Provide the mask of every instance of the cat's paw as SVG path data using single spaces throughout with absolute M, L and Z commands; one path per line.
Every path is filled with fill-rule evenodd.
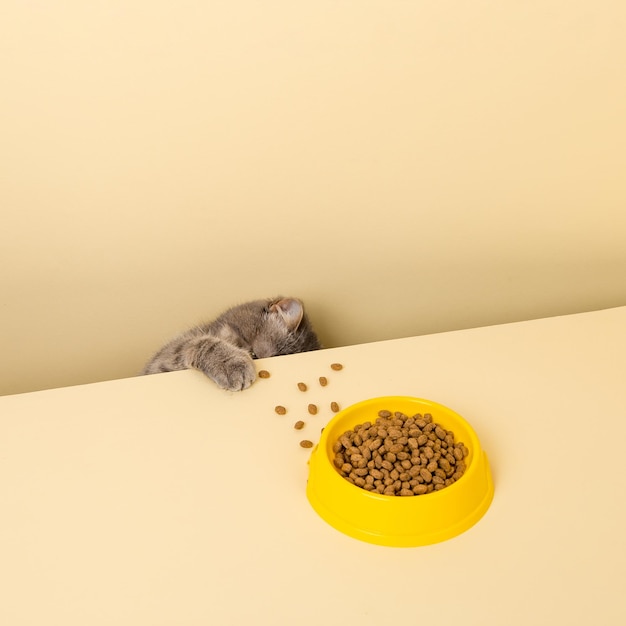
M 192 367 L 202 372 L 220 387 L 230 391 L 238 391 L 248 388 L 256 378 L 256 370 L 251 357 L 247 351 L 222 340 L 211 336 L 203 336 L 190 343 L 185 356 L 185 362 L 188 367 Z
M 250 356 L 246 352 L 239 354 L 233 355 L 212 369 L 210 373 L 205 371 L 216 383 L 220 387 L 229 391 L 240 391 L 250 387 L 256 378 L 256 370 Z

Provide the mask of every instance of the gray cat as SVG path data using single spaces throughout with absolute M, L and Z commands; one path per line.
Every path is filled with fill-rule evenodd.
M 161 348 L 144 367 L 140 374 L 144 375 L 193 368 L 201 371 L 224 389 L 234 391 L 243 390 L 254 382 L 257 374 L 252 359 L 297 353 L 319 349 L 321 345 L 304 310 L 303 304 L 298 298 L 280 298 L 253 301 L 230 308 L 213 321 L 192 328 L 175 337 Z

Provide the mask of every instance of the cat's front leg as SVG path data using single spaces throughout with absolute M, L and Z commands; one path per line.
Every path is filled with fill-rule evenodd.
M 213 336 L 207 335 L 195 339 L 190 343 L 187 350 L 186 359 L 189 366 L 201 371 L 215 382 L 219 387 L 231 391 L 238 391 L 248 388 L 254 381 L 256 377 L 256 371 L 251 356 L 244 350 Z

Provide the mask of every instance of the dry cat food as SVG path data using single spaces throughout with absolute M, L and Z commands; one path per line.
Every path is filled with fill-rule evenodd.
M 317 415 L 321 408 L 316 404 L 310 402 L 307 406 L 308 415 Z M 288 411 L 286 407 L 282 405 L 277 405 L 274 409 L 278 415 L 285 415 Z M 326 376 L 319 376 L 318 380 L 320 387 L 326 387 L 329 383 L 329 378 Z M 301 381 L 296 383 L 298 390 L 302 392 L 306 392 L 310 390 L 306 383 Z M 293 423 L 294 430 L 302 430 L 306 425 L 305 421 L 299 420 Z M 340 407 L 338 403 L 334 401 L 329 404 L 331 412 L 336 413 L 340 411 Z M 343 369 L 343 364 L 336 362 L 330 364 L 330 368 L 334 371 L 339 371 Z M 315 444 L 308 440 L 302 440 L 299 445 L 304 448 L 311 448 Z M 258 373 L 259 378 L 269 378 L 271 373 L 266 370 L 260 370 Z M 353 480 L 347 475 L 346 475 L 349 480 Z
M 386 495 L 410 496 L 423 494 L 442 489 L 452 484 L 462 476 L 466 468 L 465 459 L 469 452 L 463 442 L 455 442 L 454 433 L 433 422 L 431 414 L 417 414 L 410 417 L 400 412 L 379 411 L 376 421 L 356 425 L 341 435 L 333 447 L 334 456 L 333 463 L 341 475 L 350 482 L 366 490 Z

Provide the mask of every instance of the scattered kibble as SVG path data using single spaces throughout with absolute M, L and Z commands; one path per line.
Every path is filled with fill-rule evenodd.
M 400 496 L 420 495 L 445 488 L 458 480 L 463 474 L 466 468 L 465 460 L 470 452 L 462 442 L 455 442 L 454 434 L 433 421 L 431 413 L 419 414 L 409 417 L 402 412 L 379 411 L 376 421 L 359 424 L 342 434 L 333 446 L 334 457 L 333 462 L 338 472 L 348 481 L 363 489 L 385 495 Z
M 311 403 L 306 407 L 310 415 L 317 415 L 319 411 L 318 405 Z M 293 423 L 294 430 L 303 430 L 306 426 L 306 422 L 302 420 L 298 420 Z M 277 405 L 274 409 L 278 415 L 285 415 L 288 411 L 286 407 L 282 405 Z M 320 387 L 326 387 L 329 383 L 329 379 L 325 376 L 319 376 L 318 379 Z M 302 392 L 308 391 L 308 385 L 302 381 L 296 383 L 298 390 Z M 301 441 L 299 445 L 304 448 L 310 448 L 314 445 L 312 441 L 306 439 Z M 271 374 L 266 370 L 258 370 L 258 378 L 270 378 Z M 334 401 L 330 403 L 330 408 L 333 413 L 339 412 L 340 408 L 338 403 Z M 331 363 L 330 368 L 335 371 L 343 370 L 342 363 Z M 321 432 L 325 429 L 322 427 Z

